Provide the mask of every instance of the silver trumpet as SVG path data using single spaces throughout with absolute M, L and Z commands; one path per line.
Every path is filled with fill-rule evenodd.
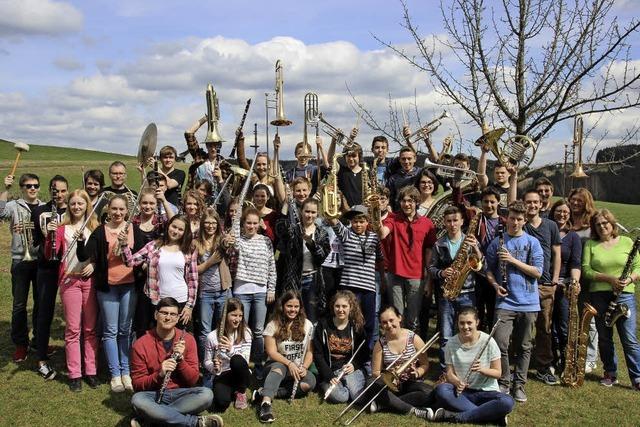
M 418 140 L 426 138 L 428 136 L 440 127 L 442 120 L 451 117 L 445 109 L 442 114 L 430 122 L 413 132 L 407 139 L 410 143 L 416 143 Z
M 465 181 L 468 180 L 472 180 L 476 178 L 478 174 L 474 171 L 469 169 L 465 169 L 431 162 L 427 157 L 424 164 L 423 168 L 433 168 L 436 170 L 436 174 L 442 177 Z

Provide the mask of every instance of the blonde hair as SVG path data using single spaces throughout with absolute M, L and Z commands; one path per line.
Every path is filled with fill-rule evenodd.
M 91 200 L 88 194 L 85 190 L 81 189 L 77 189 L 69 193 L 66 200 L 67 206 L 67 210 L 70 210 L 70 202 L 73 197 L 79 197 L 83 199 L 86 203 L 85 212 L 83 216 L 83 221 L 86 220 L 92 206 Z M 95 230 L 100 224 L 94 212 L 85 227 L 90 231 Z M 69 211 L 69 214 L 65 215 L 61 225 L 67 225 L 71 224 L 71 215 Z

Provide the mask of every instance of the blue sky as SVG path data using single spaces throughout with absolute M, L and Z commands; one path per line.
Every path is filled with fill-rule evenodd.
M 400 3 L 393 0 L 353 1 L 155 1 L 106 1 L 0 0 L 0 137 L 12 140 L 134 153 L 140 134 L 150 120 L 159 124 L 159 144 L 170 144 L 184 150 L 183 130 L 205 112 L 204 89 L 210 80 L 216 88 L 221 102 L 221 132 L 230 140 L 248 96 L 253 99 L 246 130 L 258 121 L 261 134 L 264 126 L 264 92 L 273 88 L 275 58 L 285 60 L 285 90 L 287 113 L 296 123 L 283 131 L 285 157 L 289 157 L 302 132 L 302 99 L 306 91 L 315 90 L 320 98 L 320 108 L 336 127 L 348 128 L 356 121 L 344 83 L 384 122 L 389 94 L 409 111 L 415 89 L 423 121 L 442 112 L 444 100 L 428 85 L 428 79 L 378 44 L 371 34 L 396 44 L 410 44 L 408 33 L 401 27 L 402 13 Z M 413 18 L 425 36 L 443 32 L 438 2 L 409 0 Z M 463 116 L 454 114 L 458 122 L 444 125 L 436 140 L 442 140 L 448 131 L 461 129 L 466 139 L 474 139 L 478 130 L 465 125 Z M 627 19 L 638 15 L 640 5 L 630 0 L 617 2 L 616 13 Z M 558 141 L 566 139 L 570 131 L 564 123 L 549 137 Z M 557 151 L 542 149 L 539 162 L 557 160 Z M 620 131 L 620 120 L 604 120 L 599 124 Z M 361 136 L 365 148 L 373 133 L 362 127 Z

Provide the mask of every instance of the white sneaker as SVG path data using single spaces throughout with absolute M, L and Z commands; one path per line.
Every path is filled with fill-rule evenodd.
M 585 373 L 590 373 L 594 371 L 592 370 L 595 370 L 597 366 L 597 363 L 594 361 L 590 362 L 587 362 L 586 365 L 585 369 Z
M 125 388 L 122 382 L 122 380 L 120 376 L 116 376 L 118 377 L 112 377 L 111 382 L 110 380 L 111 391 L 115 393 L 120 393 L 125 391 Z
M 122 375 L 121 378 L 121 380 L 125 390 L 133 392 L 132 380 L 130 376 L 131 375 Z

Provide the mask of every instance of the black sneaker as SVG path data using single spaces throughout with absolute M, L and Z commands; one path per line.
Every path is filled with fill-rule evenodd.
M 253 390 L 251 396 L 251 404 L 254 405 L 260 405 L 262 402 L 261 389 L 255 389 L 257 390 Z
M 439 408 L 437 409 L 436 409 L 431 420 L 437 422 L 454 422 L 456 413 L 449 411 L 448 411 L 443 408 Z
M 75 392 L 80 392 L 82 389 L 82 383 L 80 378 L 73 378 L 75 379 L 70 379 L 69 383 L 69 387 L 70 391 Z
M 99 381 L 97 377 L 98 376 L 92 375 L 84 377 L 87 384 L 90 388 L 94 389 L 98 388 L 99 384 Z
M 57 372 L 46 363 L 40 365 L 37 371 L 45 380 L 52 380 L 56 377 Z
M 260 407 L 259 420 L 260 422 L 265 423 L 270 423 L 274 422 L 275 418 L 273 414 L 272 407 L 271 403 L 263 402 Z
M 559 382 L 556 376 L 552 373 L 550 369 L 540 369 L 536 374 L 536 378 L 541 381 L 548 385 L 555 385 L 559 384 Z

